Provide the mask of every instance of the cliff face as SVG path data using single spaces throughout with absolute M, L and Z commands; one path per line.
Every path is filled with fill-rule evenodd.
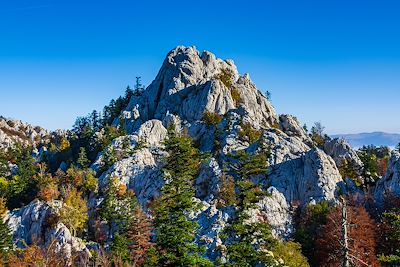
M 155 197 L 159 195 L 164 182 L 162 170 L 165 155 L 163 142 L 167 135 L 167 128 L 173 124 L 178 131 L 187 131 L 199 146 L 201 151 L 211 153 L 210 159 L 203 163 L 194 184 L 196 191 L 196 200 L 203 203 L 201 211 L 190 216 L 200 224 L 196 241 L 207 246 L 207 255 L 214 259 L 218 253 L 218 247 L 222 245 L 221 233 L 234 214 L 234 207 L 217 208 L 217 196 L 221 186 L 221 180 L 226 164 L 231 164 L 231 155 L 243 151 L 252 154 L 263 151 L 266 145 L 270 149 L 268 175 L 258 175 L 252 178 L 254 182 L 261 185 L 269 194 L 257 203 L 257 208 L 250 211 L 253 218 L 267 218 L 273 229 L 274 235 L 285 238 L 294 232 L 293 211 L 295 207 L 323 201 L 336 202 L 339 189 L 343 192 L 347 190 L 336 164 L 345 157 L 360 162 L 349 146 L 331 143 L 324 151 L 315 147 L 294 116 L 286 115 L 278 116 L 270 102 L 256 87 L 248 75 L 240 75 L 233 61 L 220 60 L 210 52 L 199 53 L 194 47 L 177 47 L 168 54 L 156 78 L 141 95 L 132 96 L 128 105 L 119 117 L 113 121 L 117 124 L 123 117 L 129 135 L 117 138 L 108 149 L 121 150 L 128 140 L 130 150 L 134 151 L 130 156 L 119 161 L 99 175 L 99 186 L 105 189 L 111 177 L 118 177 L 121 183 L 134 190 L 140 203 L 145 206 Z M 8 218 L 17 238 L 28 238 L 24 229 L 40 232 L 43 209 L 49 209 L 45 204 L 30 204 L 40 208 L 26 208 L 12 212 Z M 80 251 L 84 251 L 77 240 L 63 239 L 59 246 L 71 244 Z M 91 168 L 99 172 L 103 169 L 103 156 L 101 153 Z M 211 123 L 204 117 L 207 113 L 218 119 Z M 250 138 L 246 131 L 255 131 L 257 138 Z M 96 199 L 91 199 L 89 203 L 101 203 Z M 387 187 L 386 183 L 380 187 Z

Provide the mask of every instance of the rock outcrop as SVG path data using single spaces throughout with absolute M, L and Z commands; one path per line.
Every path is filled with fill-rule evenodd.
M 375 200 L 378 204 L 382 204 L 386 196 L 393 196 L 400 197 L 400 151 L 393 151 L 391 157 L 389 161 L 387 172 L 385 176 L 377 182 L 377 183 L 374 195 L 375 196 Z
M 142 96 L 133 97 L 123 114 L 131 131 L 135 130 L 144 122 L 151 119 L 163 120 L 169 112 L 176 115 L 184 121 L 191 123 L 201 120 L 205 111 L 224 115 L 230 110 L 242 107 L 246 112 L 245 119 L 251 122 L 257 127 L 266 127 L 280 122 L 273 107 L 266 98 L 255 86 L 251 81 L 248 75 L 240 76 L 233 61 L 217 59 L 212 53 L 208 52 L 199 53 L 194 47 L 180 47 L 174 48 L 167 56 L 157 76 L 147 89 Z
M 351 162 L 356 171 L 357 171 L 360 175 L 363 168 L 363 164 L 361 160 L 357 154 L 349 144 L 343 139 L 339 139 L 337 138 L 327 142 L 324 146 L 324 150 L 327 154 L 333 158 L 337 166 L 340 167 L 344 161 Z
M 48 131 L 40 127 L 24 123 L 18 120 L 7 119 L 3 117 L 0 117 L 0 149 L 8 148 L 13 146 L 14 144 L 19 143 L 27 145 L 31 145 L 35 146 L 42 142 L 45 137 L 49 135 Z
M 16 245 L 22 248 L 28 245 L 37 244 L 47 247 L 51 245 L 55 248 L 56 251 L 61 253 L 65 256 L 66 262 L 72 255 L 85 259 L 92 257 L 84 242 L 80 239 L 73 236 L 66 226 L 57 220 L 58 216 L 58 212 L 61 207 L 62 203 L 58 201 L 55 201 L 49 204 L 37 200 L 24 207 L 13 211 L 7 214 L 5 220 L 12 232 Z
M 209 52 L 199 53 L 194 47 L 177 47 L 168 54 L 156 78 L 141 96 L 134 96 L 122 114 L 127 124 L 128 131 L 137 136 L 145 132 L 146 142 L 151 148 L 160 147 L 162 137 L 166 137 L 164 129 L 175 123 L 177 130 L 186 129 L 199 145 L 202 151 L 212 152 L 219 149 L 218 157 L 203 164 L 195 183 L 197 198 L 210 206 L 198 215 L 197 219 L 201 225 L 203 240 L 207 240 L 210 249 L 220 242 L 218 229 L 223 229 L 224 219 L 231 216 L 213 207 L 219 187 L 219 182 L 224 162 L 230 154 L 243 150 L 253 153 L 258 150 L 261 144 L 267 144 L 272 152 L 269 158 L 270 172 L 268 176 L 256 181 L 267 186 L 271 196 L 260 201 L 259 209 L 255 212 L 267 217 L 277 236 L 287 237 L 293 232 L 292 213 L 292 206 L 294 202 L 302 206 L 323 201 L 335 202 L 338 186 L 344 184 L 334 160 L 323 151 L 316 148 L 295 117 L 288 115 L 278 116 L 268 99 L 258 90 L 247 75 L 240 76 L 233 61 L 219 59 Z M 163 183 L 160 162 L 152 149 L 140 149 L 133 157 L 119 161 L 101 176 L 101 182 L 106 181 L 108 176 L 116 176 L 130 188 L 134 189 L 141 203 L 145 203 L 158 194 Z M 262 133 L 259 142 L 254 143 L 242 136 L 244 125 Z M 207 125 L 203 120 L 203 116 L 206 111 L 220 116 L 222 120 L 214 125 Z M 343 156 L 341 151 L 334 150 L 331 155 L 337 158 Z

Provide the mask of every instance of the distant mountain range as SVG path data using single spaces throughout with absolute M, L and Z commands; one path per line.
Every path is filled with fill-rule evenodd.
M 349 142 L 350 145 L 355 148 L 359 148 L 365 145 L 386 146 L 392 147 L 393 148 L 399 144 L 400 142 L 400 134 L 395 134 L 380 132 L 374 132 L 370 133 L 348 134 L 343 134 L 333 135 L 330 137 L 335 138 L 342 138 Z

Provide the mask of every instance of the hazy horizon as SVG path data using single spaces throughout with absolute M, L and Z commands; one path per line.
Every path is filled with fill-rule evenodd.
M 133 85 L 136 76 L 142 76 L 143 84 L 148 85 L 154 79 L 168 51 L 178 45 L 195 45 L 200 51 L 207 50 L 213 52 L 217 57 L 234 60 L 240 73 L 248 73 L 261 91 L 269 90 L 272 94 L 272 102 L 279 114 L 289 113 L 297 117 L 310 128 L 313 122 L 319 121 L 325 126 L 327 134 L 347 134 L 378 131 L 390 133 L 400 133 L 400 124 L 392 119 L 400 117 L 400 111 L 397 107 L 400 94 L 400 18 L 397 14 L 400 4 L 395 1 L 368 1 L 302 2 L 248 1 L 244 4 L 227 1 L 177 2 L 173 5 L 160 1 L 133 3 L 129 1 L 79 1 L 24 0 L 0 4 L 0 17 L 2 42 L 0 42 L 0 92 L 3 100 L 0 106 L 0 114 L 50 129 L 71 127 L 77 116 L 83 116 L 95 109 L 99 110 L 111 100 L 122 94 L 128 84 Z M 206 12 L 200 12 L 207 6 Z

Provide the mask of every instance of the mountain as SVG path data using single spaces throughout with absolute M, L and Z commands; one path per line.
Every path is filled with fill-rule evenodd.
M 239 216 L 242 207 L 248 217 L 244 222 L 247 226 L 268 222 L 274 239 L 281 241 L 291 239 L 296 231 L 297 211 L 307 210 L 307 206 L 322 203 L 339 204 L 340 196 L 353 193 L 364 194 L 351 179 L 342 176 L 339 170 L 344 162 L 352 163 L 357 169 L 357 175 L 362 172 L 363 164 L 355 151 L 344 140 L 334 139 L 319 148 L 306 133 L 295 116 L 278 114 L 272 104 L 255 85 L 248 74 L 240 74 L 232 60 L 221 60 L 208 51 L 200 52 L 194 47 L 179 46 L 168 53 L 155 79 L 143 92 L 130 94 L 127 103 L 112 120 L 115 129 L 124 128 L 120 135 L 112 135 L 110 142 L 104 142 L 103 136 L 112 131 L 109 124 L 97 131 L 92 130 L 88 120 L 83 120 L 84 136 L 80 139 L 79 134 L 73 134 L 70 140 L 71 148 L 78 139 L 80 147 L 102 147 L 90 166 L 98 179 L 98 190 L 87 193 L 89 225 L 85 230 L 85 242 L 71 233 L 67 226 L 59 221 L 47 223 L 49 219 L 57 218 L 60 208 L 64 205 L 62 199 L 48 200 L 37 200 L 8 213 L 5 220 L 12 230 L 14 240 L 22 240 L 30 244 L 36 237 L 38 243 L 44 246 L 55 243 L 58 248 L 70 256 L 74 253 L 82 253 L 87 258 L 91 257 L 90 250 L 100 250 L 104 244 L 109 247 L 118 231 L 118 224 L 102 217 L 100 211 L 107 196 L 105 192 L 115 185 L 119 188 L 117 201 L 126 190 L 132 190 L 142 208 L 152 216 L 150 210 L 162 194 L 164 186 L 171 184 L 171 170 L 165 168 L 170 152 L 165 142 L 175 135 L 189 137 L 205 158 L 198 162 L 198 170 L 190 184 L 195 192 L 192 201 L 201 204 L 197 211 L 184 213 L 190 220 L 198 223 L 198 228 L 195 232 L 195 243 L 206 248 L 204 256 L 212 261 L 227 258 L 227 248 L 232 240 L 227 238 L 226 231 Z M 223 192 L 227 190 L 227 179 L 233 183 L 230 194 L 234 196 L 244 190 L 242 181 L 255 184 L 247 196 L 255 196 L 247 208 L 225 201 Z M 381 183 L 375 194 L 381 198 L 382 194 L 393 187 L 397 189 L 392 191 L 400 194 L 398 186 L 397 156 L 393 156 L 388 172 L 397 174 L 385 177 L 385 183 Z M 62 153 L 63 159 L 60 170 L 66 170 L 67 165 L 76 161 L 77 156 L 68 146 L 64 149 L 43 150 L 47 159 L 55 157 L 54 153 Z M 249 247 L 257 240 L 250 238 Z M 266 251 L 266 255 L 274 258 L 273 253 Z M 276 266 L 281 266 L 278 259 L 274 259 Z M 101 235 L 101 240 L 93 238 Z M 72 181 L 78 180 L 74 175 Z
M 346 140 L 353 147 L 357 149 L 365 145 L 384 146 L 392 147 L 392 148 L 396 146 L 400 143 L 400 134 L 395 134 L 380 132 L 373 132 L 371 133 L 348 134 L 340 134 L 334 135 L 331 137 L 336 138 L 342 138 Z

